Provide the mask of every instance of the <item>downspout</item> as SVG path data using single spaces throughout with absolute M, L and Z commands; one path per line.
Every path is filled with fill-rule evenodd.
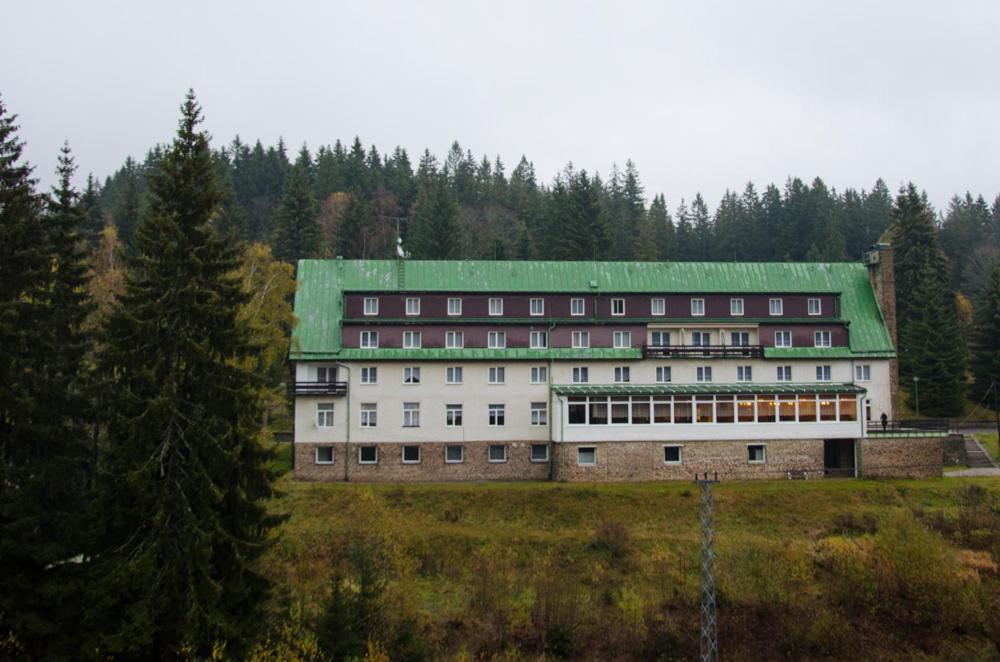
M 564 439 L 564 415 L 565 409 L 563 396 L 557 394 L 556 397 L 559 403 L 560 423 L 560 443 L 561 447 Z M 554 476 L 554 457 L 550 463 L 550 478 Z M 554 449 L 554 443 L 553 445 L 553 451 Z
M 553 362 L 551 353 L 552 345 L 552 335 L 557 324 L 554 320 L 549 327 L 548 331 L 549 345 L 549 352 L 547 373 L 548 401 L 551 406 L 552 403 Z M 548 454 L 549 458 L 548 479 L 553 481 L 554 471 L 554 456 L 553 425 L 552 420 L 555 412 L 550 411 L 548 419 L 549 437 L 549 450 Z
M 351 377 L 351 369 L 349 365 L 341 362 L 334 362 L 334 364 L 345 369 L 347 373 L 346 406 L 347 411 L 345 420 L 346 428 L 344 458 L 344 481 L 348 483 L 349 477 L 350 444 L 351 424 L 351 393 L 352 389 L 350 385 Z

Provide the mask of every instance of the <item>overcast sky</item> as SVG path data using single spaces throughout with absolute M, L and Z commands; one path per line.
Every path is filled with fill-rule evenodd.
M 386 152 L 401 144 L 415 161 L 426 146 L 441 158 L 454 139 L 479 156 L 500 154 L 510 170 L 524 153 L 546 183 L 570 159 L 578 167 L 603 173 L 630 157 L 637 164 L 648 196 L 663 191 L 671 208 L 700 190 L 713 208 L 726 188 L 820 176 L 832 187 L 869 188 L 880 175 L 894 191 L 902 181 L 913 180 L 941 207 L 953 194 L 968 190 L 994 198 L 1000 191 L 1000 1 L 850 1 L 729 2 L 452 2 L 189 2 L 21 0 L 4 4 L 0 58 L 0 92 L 10 112 L 17 113 L 28 156 L 43 184 L 50 185 L 58 147 L 68 138 L 82 172 L 107 176 L 130 155 L 140 158 L 153 143 L 171 139 L 185 90 L 195 88 L 216 146 L 235 136 L 272 143 L 281 135 L 292 149 L 360 138 Z

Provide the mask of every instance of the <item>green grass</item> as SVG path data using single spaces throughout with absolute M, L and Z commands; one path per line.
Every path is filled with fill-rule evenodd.
M 986 433 L 978 433 L 975 436 L 996 462 L 1000 462 L 1000 443 L 998 443 L 998 437 L 997 433 L 988 434 Z
M 450 659 L 463 651 L 473 656 L 561 654 L 586 658 L 690 658 L 697 654 L 699 555 L 699 488 L 686 482 L 624 484 L 498 483 L 371 485 L 297 482 L 286 476 L 278 486 L 285 496 L 272 507 L 286 517 L 264 564 L 282 599 L 274 608 L 295 604 L 304 622 L 314 623 L 323 606 L 335 567 L 351 577 L 350 550 L 359 544 L 387 558 L 388 585 L 383 597 L 391 622 L 414 621 L 432 657 Z M 992 641 L 1000 639 L 999 620 L 988 616 L 1000 599 L 995 563 L 1000 554 L 1000 481 L 989 479 L 933 479 L 910 481 L 838 480 L 722 483 L 714 489 L 720 630 L 726 658 L 885 657 L 895 659 L 999 655 Z M 936 614 L 933 626 L 922 620 Z

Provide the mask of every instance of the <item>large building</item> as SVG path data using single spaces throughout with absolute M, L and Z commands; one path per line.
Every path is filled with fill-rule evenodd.
M 509 480 L 647 480 L 691 477 L 695 472 L 716 471 L 723 477 L 807 477 L 940 472 L 940 439 L 871 438 L 865 422 L 896 417 L 895 318 L 891 247 L 879 244 L 862 263 L 704 263 L 360 260 L 304 260 L 299 263 L 293 341 L 295 414 L 294 475 L 306 479 L 368 481 Z

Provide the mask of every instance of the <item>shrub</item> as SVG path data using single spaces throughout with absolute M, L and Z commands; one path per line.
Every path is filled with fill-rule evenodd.
M 608 554 L 614 561 L 625 561 L 631 553 L 631 539 L 627 528 L 619 522 L 607 520 L 599 525 L 595 532 L 592 544 L 593 549 Z

